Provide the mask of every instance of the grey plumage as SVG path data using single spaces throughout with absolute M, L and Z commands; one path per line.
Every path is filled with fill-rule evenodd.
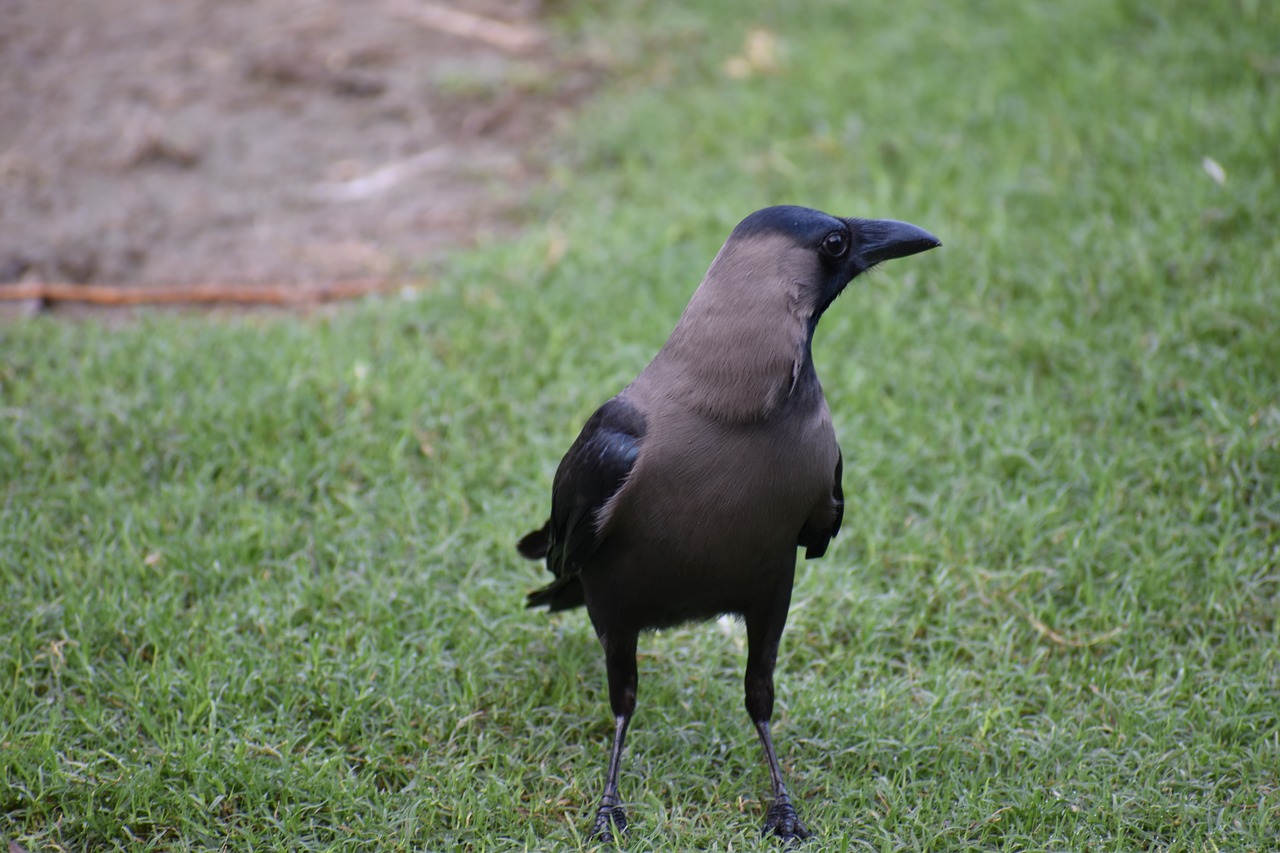
M 594 414 L 560 464 L 553 485 L 551 519 L 518 543 L 522 555 L 544 560 L 556 580 L 529 595 L 528 605 L 560 610 L 585 605 L 605 652 L 615 733 L 605 788 L 591 831 L 605 841 L 627 824 L 616 786 L 626 729 L 636 704 L 636 643 L 640 632 L 729 613 L 742 616 L 747 627 L 746 706 L 762 742 L 774 797 L 763 828 L 788 840 L 807 836 L 782 780 L 769 729 L 773 705 L 773 668 L 790 601 L 797 547 L 803 547 L 808 558 L 821 557 L 843 521 L 842 456 L 811 356 L 811 341 L 820 316 L 853 278 L 880 262 L 934 248 L 940 241 L 914 225 L 886 220 L 841 219 L 807 208 L 774 206 L 743 219 L 724 244 L 664 346 L 636 380 Z

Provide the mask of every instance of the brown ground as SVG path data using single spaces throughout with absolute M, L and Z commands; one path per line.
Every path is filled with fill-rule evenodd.
M 592 72 L 560 58 L 538 22 L 537 0 L 448 0 L 448 4 L 405 0 L 2 0 L 0 9 L 0 282 L 156 283 L 304 283 L 394 273 L 444 247 L 466 246 L 480 234 L 510 228 L 509 214 L 537 178 L 538 144 L 590 86 Z M 446 32 L 469 26 L 448 14 L 450 8 L 490 19 L 482 37 Z

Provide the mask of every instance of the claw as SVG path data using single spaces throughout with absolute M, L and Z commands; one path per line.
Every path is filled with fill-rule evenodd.
M 780 801 L 773 804 L 768 810 L 762 831 L 762 835 L 774 835 L 786 842 L 796 842 L 810 837 L 811 833 L 802 823 L 794 807 L 788 801 Z
M 592 839 L 607 844 L 615 841 L 614 831 L 621 833 L 627 831 L 627 819 L 622 805 L 610 805 L 603 802 L 598 810 L 590 835 Z

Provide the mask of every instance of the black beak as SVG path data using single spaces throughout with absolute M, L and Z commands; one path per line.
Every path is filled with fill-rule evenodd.
M 908 256 L 941 246 L 941 241 L 927 231 L 909 223 L 892 220 L 866 220 L 852 219 L 848 221 L 857 243 L 856 256 L 865 270 L 885 261 Z

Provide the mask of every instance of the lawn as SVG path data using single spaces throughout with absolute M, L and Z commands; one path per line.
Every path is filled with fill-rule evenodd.
M 0 840 L 40 850 L 487 850 L 584 848 L 611 733 L 601 658 L 584 613 L 526 613 L 521 596 L 545 579 L 512 545 L 545 517 L 554 466 L 591 410 L 633 377 L 662 342 L 726 233 L 747 212 L 777 202 L 919 223 L 945 246 L 862 279 L 827 313 L 814 352 L 845 453 L 846 525 L 825 560 L 802 564 L 780 659 L 775 737 L 798 804 L 822 850 L 1277 850 L 1280 831 L 1280 6 L 1254 0 L 812 4 L 597 3 L 558 3 L 552 23 L 568 52 L 608 60 L 610 79 L 563 134 L 522 234 L 432 263 L 415 298 L 382 298 L 327 315 L 152 315 L 121 321 L 40 319 L 0 325 Z M 756 850 L 769 782 L 741 700 L 742 629 L 711 622 L 642 640 L 640 701 L 621 780 L 633 825 L 623 849 Z

